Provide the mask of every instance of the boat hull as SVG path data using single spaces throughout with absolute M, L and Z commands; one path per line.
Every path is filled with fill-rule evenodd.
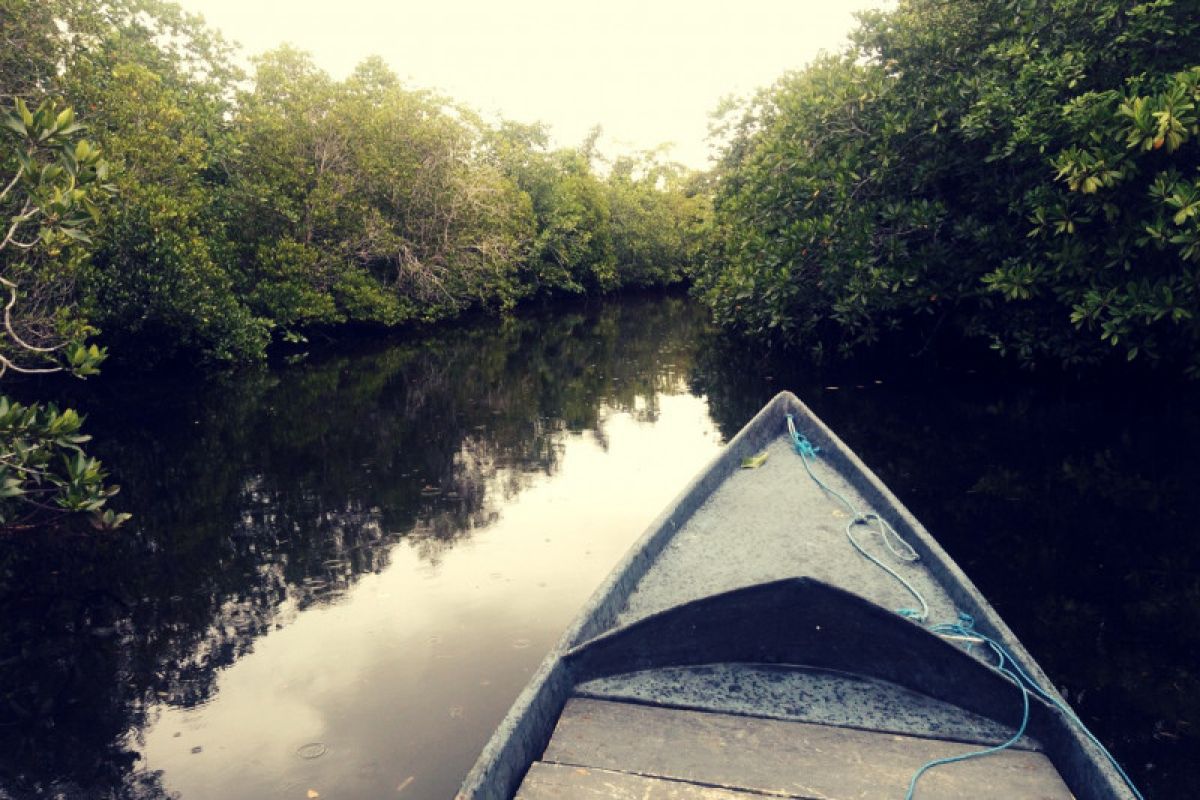
M 459 800 L 505 800 L 513 796 L 529 768 L 545 751 L 565 706 L 585 683 L 609 676 L 710 664 L 800 665 L 878 679 L 1009 727 L 1017 725 L 1022 703 L 1016 688 L 978 660 L 879 602 L 896 588 L 864 566 L 864 559 L 831 535 L 830 509 L 836 509 L 796 473 L 799 457 L 787 452 L 786 421 L 788 414 L 820 452 L 820 466 L 841 481 L 842 490 L 891 523 L 920 556 L 920 571 L 913 580 L 934 598 L 933 609 L 944 618 L 958 610 L 971 614 L 978 628 L 1004 646 L 1031 678 L 1046 688 L 1053 684 L 963 572 L 867 466 L 794 395 L 784 392 L 774 398 L 698 475 L 648 529 L 600 587 L 521 693 L 462 785 Z M 1134 796 L 1100 751 L 1056 709 L 1034 702 L 1030 730 L 1076 798 L 1124 798 Z M 765 478 L 810 494 L 782 497 L 779 486 L 755 486 L 757 469 L 740 472 L 743 460 L 767 450 L 778 471 Z M 750 507 L 738 504 L 753 491 L 764 492 Z M 742 523 L 754 529 L 733 535 Z M 819 540 L 823 549 L 802 549 Z M 807 531 L 805 519 L 820 521 Z

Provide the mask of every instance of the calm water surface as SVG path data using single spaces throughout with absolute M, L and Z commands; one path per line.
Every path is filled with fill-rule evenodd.
M 679 297 L 634 297 L 586 307 L 443 329 L 431 336 L 314 351 L 297 363 L 221 377 L 91 383 L 71 399 L 88 412 L 94 447 L 123 488 L 118 505 L 136 518 L 119 534 L 34 536 L 0 541 L 0 797 L 215 798 L 448 798 L 536 665 L 612 565 L 681 487 L 777 389 L 796 390 L 880 474 L 964 566 L 1080 710 L 1137 775 L 1151 797 L 1195 796 L 1200 716 L 1200 550 L 1191 509 L 1200 472 L 1200 405 L 1193 391 L 986 382 L 958 373 L 892 375 L 883 367 L 817 371 L 725 347 L 705 328 L 699 311 Z

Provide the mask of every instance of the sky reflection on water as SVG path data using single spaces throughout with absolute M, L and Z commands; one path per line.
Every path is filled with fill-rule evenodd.
M 365 576 L 333 603 L 309 610 L 256 642 L 253 651 L 221 674 L 213 698 L 195 709 L 166 706 L 145 735 L 145 767 L 164 770 L 163 785 L 187 798 L 303 798 L 311 788 L 324 797 L 386 797 L 404 785 L 405 797 L 448 797 L 526 680 L 581 604 L 638 535 L 718 448 L 719 440 L 702 399 L 683 395 L 662 397 L 657 422 L 638 422 L 629 413 L 613 412 L 604 421 L 604 448 L 590 432 L 566 436 L 554 476 L 541 475 L 504 505 L 498 516 L 432 562 L 421 554 L 421 542 L 400 541 L 383 572 Z M 296 750 L 310 741 L 324 744 L 328 752 L 312 760 L 301 759 Z

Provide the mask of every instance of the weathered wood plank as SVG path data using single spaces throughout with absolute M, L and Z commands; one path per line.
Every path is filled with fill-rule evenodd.
M 812 724 L 574 698 L 565 708 L 541 761 L 647 775 L 769 794 L 825 800 L 891 800 L 902 797 L 915 770 L 928 761 L 979 749 L 973 745 Z M 1006 752 L 935 769 L 923 776 L 918 793 L 921 800 L 957 800 L 968 796 L 976 800 L 1070 800 L 1072 795 L 1048 759 L 1043 754 L 1024 751 Z
M 612 771 L 537 762 L 530 768 L 514 800 L 764 800 L 761 795 Z

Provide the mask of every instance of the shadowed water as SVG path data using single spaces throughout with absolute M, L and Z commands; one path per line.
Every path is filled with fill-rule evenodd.
M 994 384 L 954 373 L 900 377 L 866 367 L 825 374 L 723 346 L 705 327 L 701 313 L 680 297 L 645 296 L 448 328 L 423 337 L 318 349 L 296 363 L 220 376 L 102 382 L 69 389 L 88 416 L 93 445 L 123 488 L 116 505 L 137 515 L 119 534 L 23 536 L 0 541 L 0 797 L 261 798 L 448 798 L 532 670 L 610 567 L 677 491 L 777 389 L 795 390 L 871 465 L 971 575 L 1081 712 L 1155 796 L 1185 796 L 1198 786 L 1187 765 L 1199 756 L 1200 549 L 1189 514 L 1199 470 L 1200 417 L 1194 391 L 1117 391 L 1016 381 Z

